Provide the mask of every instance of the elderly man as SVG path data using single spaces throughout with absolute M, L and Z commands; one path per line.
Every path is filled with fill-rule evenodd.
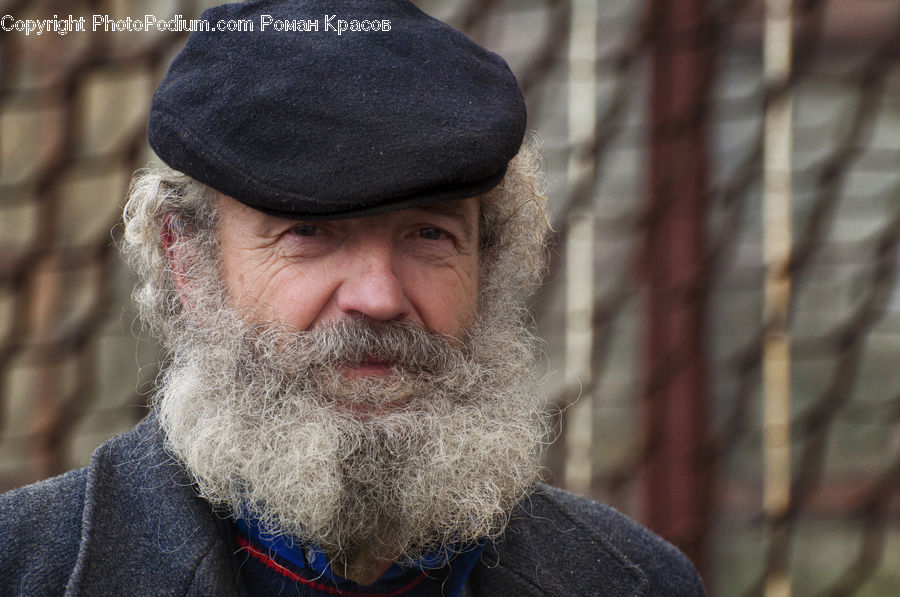
M 143 319 L 171 355 L 150 415 L 132 431 L 99 447 L 88 467 L 0 497 L 0 593 L 7 595 L 608 595 L 703 595 L 702 584 L 684 555 L 639 525 L 596 503 L 537 483 L 539 456 L 548 431 L 533 377 L 534 348 L 522 303 L 540 277 L 548 223 L 533 151 L 524 141 L 525 109 L 519 87 L 504 61 L 406 2 L 267 0 L 220 6 L 203 14 L 208 22 L 282 22 L 281 28 L 193 33 L 154 96 L 148 129 L 150 143 L 167 167 L 137 174 L 126 206 L 124 251 L 140 276 L 135 296 Z M 318 21 L 319 31 L 285 24 Z M 327 25 L 358 22 L 342 32 Z

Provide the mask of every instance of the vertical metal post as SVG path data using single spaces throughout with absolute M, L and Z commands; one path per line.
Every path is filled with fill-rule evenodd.
M 651 18 L 654 36 L 650 105 L 650 157 L 645 262 L 647 309 L 645 328 L 644 437 L 646 452 L 642 474 L 643 516 L 650 527 L 680 547 L 702 572 L 712 490 L 712 465 L 708 444 L 708 367 L 705 338 L 706 310 L 706 239 L 708 190 L 708 108 L 715 47 L 705 23 L 707 4 L 704 0 L 653 0 Z
M 763 314 L 765 327 L 763 363 L 764 402 L 763 411 L 764 508 L 769 524 L 770 557 L 765 587 L 765 597 L 790 597 L 791 585 L 787 567 L 787 531 L 785 518 L 790 507 L 791 479 L 790 417 L 791 412 L 789 312 L 791 296 L 791 279 L 789 267 L 791 247 L 792 100 L 788 85 L 792 61 L 792 0 L 767 0 L 764 41 L 764 75 L 770 93 L 765 115 L 764 146 L 764 257 L 766 271 Z
M 594 296 L 593 219 L 589 200 L 586 208 L 576 213 L 570 213 L 566 246 L 566 323 L 565 380 L 567 392 L 579 400 L 569 410 L 566 417 L 566 457 L 564 481 L 567 488 L 577 493 L 589 494 L 591 490 L 592 470 L 593 402 L 591 389 L 592 317 Z M 567 194 L 572 198 L 588 193 L 593 183 L 595 159 L 591 152 L 596 121 L 596 42 L 597 0 L 573 0 L 569 39 L 568 134 L 570 149 L 567 171 Z

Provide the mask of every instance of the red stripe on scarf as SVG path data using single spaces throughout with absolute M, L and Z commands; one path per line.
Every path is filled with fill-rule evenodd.
M 325 593 L 347 597 L 395 597 L 409 591 L 426 578 L 425 573 L 421 573 L 407 585 L 390 593 L 347 591 L 315 581 L 307 579 L 283 566 L 255 547 L 244 537 L 240 534 L 236 534 L 235 539 L 238 546 L 248 551 L 250 555 L 270 569 L 275 571 L 291 580 Z

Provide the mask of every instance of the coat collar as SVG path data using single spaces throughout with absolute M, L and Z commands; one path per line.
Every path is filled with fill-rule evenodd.
M 476 595 L 525 597 L 529 596 L 572 597 L 576 595 L 603 595 L 607 597 L 639 597 L 647 594 L 649 583 L 644 571 L 613 545 L 595 513 L 589 525 L 578 507 L 590 502 L 539 483 L 534 492 L 517 506 L 503 535 L 485 551 L 481 564 L 473 571 L 472 582 L 481 589 Z
M 75 567 L 67 585 L 66 595 L 132 595 L 137 586 L 146 594 L 166 595 L 243 597 L 244 593 L 231 563 L 225 524 L 211 510 L 209 504 L 196 496 L 189 478 L 164 450 L 162 434 L 155 416 L 151 414 L 133 430 L 106 443 L 95 452 L 90 463 L 85 494 L 81 542 Z

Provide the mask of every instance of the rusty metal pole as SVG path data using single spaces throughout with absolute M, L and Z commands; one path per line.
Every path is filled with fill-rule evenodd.
M 650 17 L 654 35 L 650 99 L 650 155 L 645 264 L 647 300 L 645 347 L 646 366 L 643 393 L 645 458 L 642 473 L 643 515 L 648 526 L 684 550 L 702 573 L 712 485 L 708 445 L 708 370 L 705 339 L 706 281 L 705 261 L 708 190 L 708 105 L 715 44 L 704 27 L 705 0 L 653 0 Z

